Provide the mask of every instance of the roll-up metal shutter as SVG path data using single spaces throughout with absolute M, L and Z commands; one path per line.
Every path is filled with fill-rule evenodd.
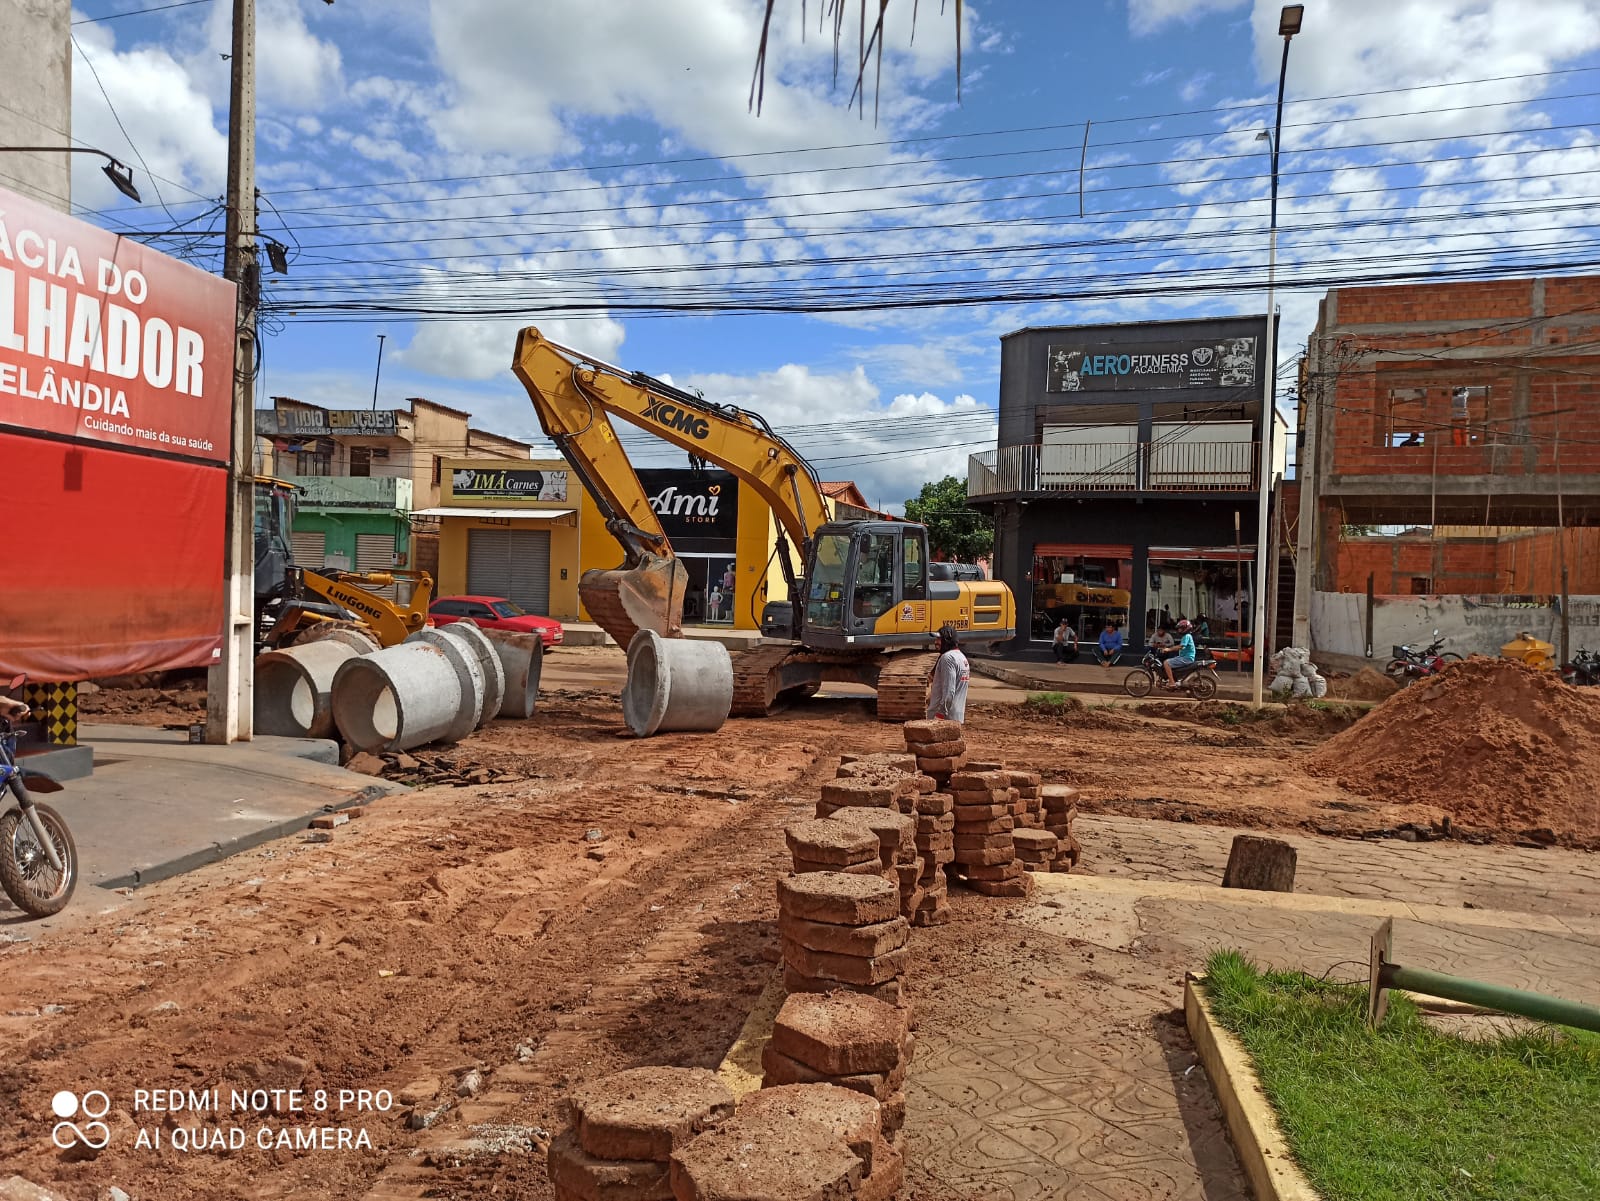
M 294 531 L 290 536 L 292 552 L 296 566 L 319 571 L 325 564 L 326 533 L 322 531 L 310 531 L 304 532 Z
M 473 529 L 468 531 L 468 592 L 477 595 L 505 596 L 530 612 L 546 616 L 549 610 L 549 572 L 550 534 L 544 530 L 517 530 Z
M 395 541 L 393 535 L 360 533 L 356 537 L 356 561 L 355 570 L 362 572 L 388 573 L 395 568 Z M 367 590 L 391 600 L 395 598 L 395 589 L 393 585 L 382 588 L 373 587 Z

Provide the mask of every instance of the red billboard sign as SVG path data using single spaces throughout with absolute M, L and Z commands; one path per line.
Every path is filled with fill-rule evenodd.
M 16 431 L 60 435 L 162 454 L 218 462 L 228 460 L 233 365 L 235 285 L 112 233 L 56 212 L 15 193 L 0 188 L 0 425 Z

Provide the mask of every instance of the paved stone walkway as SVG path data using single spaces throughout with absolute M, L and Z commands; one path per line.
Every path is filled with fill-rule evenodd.
M 1237 947 L 1263 963 L 1364 981 L 1369 938 L 1383 916 L 1395 916 L 1395 957 L 1401 962 L 1600 1002 L 1600 857 L 1567 852 L 1298 838 L 1301 891 L 1285 896 L 1217 889 L 1234 830 L 1109 818 L 1085 818 L 1079 828 L 1092 874 L 1042 877 L 1033 902 L 1010 907 L 965 894 L 955 896 L 956 922 L 919 933 L 913 978 L 922 1030 L 908 1088 L 908 1165 L 916 1195 L 1024 1199 L 1071 1196 L 1120 1201 L 1233 1201 L 1249 1197 L 1202 1068 L 1198 1068 L 1181 1016 L 1182 980 L 1216 947 Z

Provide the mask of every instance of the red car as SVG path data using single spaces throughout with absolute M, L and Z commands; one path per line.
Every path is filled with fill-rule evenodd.
M 470 620 L 481 627 L 524 633 L 539 633 L 545 651 L 563 643 L 563 628 L 558 620 L 528 613 L 511 600 L 502 597 L 465 595 L 437 599 L 430 606 L 429 613 L 435 625 L 440 626 L 463 620 Z

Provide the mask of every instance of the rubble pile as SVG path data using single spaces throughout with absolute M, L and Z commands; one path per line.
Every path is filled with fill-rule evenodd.
M 588 1083 L 573 1092 L 567 1102 L 573 1126 L 550 1142 L 546 1167 L 557 1201 L 594 1201 L 598 1197 L 672 1198 L 670 1158 L 699 1135 L 734 1115 L 734 1096 L 710 1070 L 672 1067 L 647 1067 L 626 1071 Z
M 827 992 L 840 989 L 867 994 L 896 1005 L 905 999 L 901 980 L 909 957 L 909 923 L 900 913 L 900 890 L 880 875 L 819 871 L 786 876 L 778 881 L 779 931 L 786 989 L 791 993 Z M 835 823 L 848 834 L 852 828 L 843 823 Z
M 856 993 L 833 992 L 822 994 L 795 994 L 786 999 L 775 1019 L 773 1030 L 762 1057 L 764 1088 L 795 1084 L 830 1083 L 865 1095 L 880 1103 L 883 1137 L 895 1144 L 905 1116 L 904 1084 L 916 1042 L 910 1030 L 908 1010 Z

